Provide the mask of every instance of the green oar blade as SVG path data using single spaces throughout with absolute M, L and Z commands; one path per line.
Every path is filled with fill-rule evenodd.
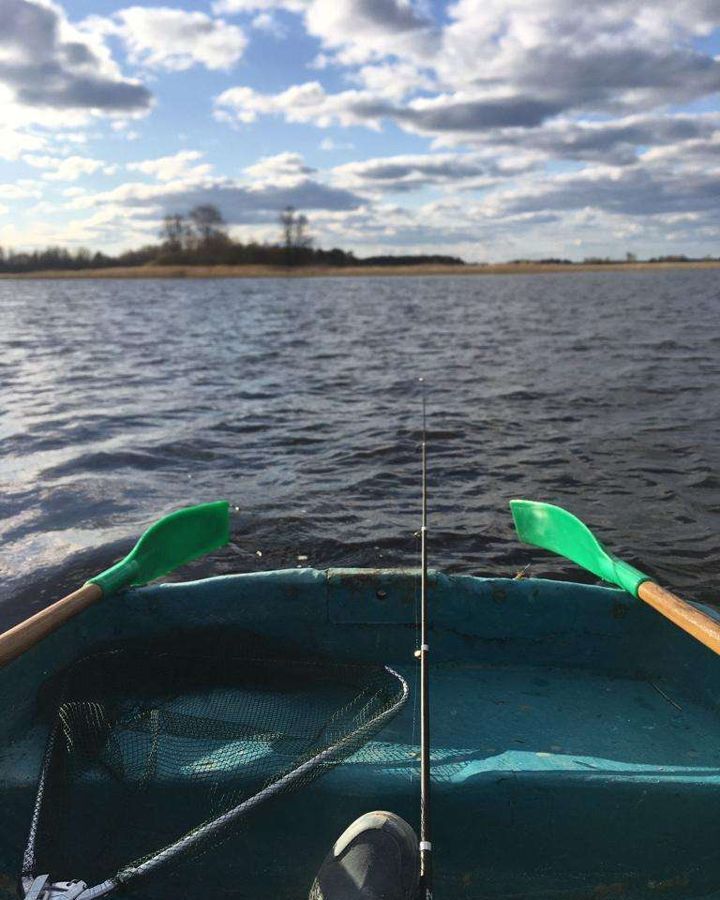
M 636 596 L 639 585 L 649 577 L 627 563 L 612 556 L 605 550 L 585 524 L 563 508 L 547 503 L 523 500 L 511 500 L 510 505 L 518 536 L 521 540 L 558 554 L 574 562 L 607 582 L 615 584 Z
M 161 519 L 146 530 L 128 556 L 89 581 L 101 587 L 104 596 L 132 585 L 141 585 L 167 574 L 174 569 L 224 545 L 229 541 L 229 505 L 227 501 L 218 501 L 177 510 Z

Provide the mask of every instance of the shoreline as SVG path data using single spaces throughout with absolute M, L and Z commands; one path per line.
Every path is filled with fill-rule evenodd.
M 477 276 L 622 271 L 652 271 L 688 269 L 720 269 L 720 261 L 698 261 L 694 262 L 629 263 L 621 262 L 608 264 L 580 263 L 571 265 L 530 263 L 524 264 L 499 264 L 455 266 L 451 265 L 422 265 L 327 267 L 311 266 L 295 268 L 283 268 L 261 265 L 229 266 L 225 265 L 195 266 L 188 265 L 164 266 L 113 267 L 105 269 L 53 270 L 19 273 L 0 273 L 0 280 L 85 279 L 266 278 L 370 277 L 445 276 Z

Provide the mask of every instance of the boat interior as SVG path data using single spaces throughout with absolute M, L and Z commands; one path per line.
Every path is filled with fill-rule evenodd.
M 611 588 L 532 579 L 489 579 L 429 573 L 433 851 L 438 900 L 537 898 L 694 898 L 720 896 L 720 853 L 716 844 L 720 817 L 720 659 L 635 598 Z M 349 758 L 312 783 L 259 806 L 238 828 L 205 852 L 128 888 L 128 896 L 162 898 L 193 892 L 254 900 L 304 898 L 321 861 L 337 837 L 356 816 L 373 809 L 389 809 L 418 826 L 419 738 L 417 638 L 418 574 L 416 570 L 300 569 L 150 586 L 119 594 L 86 611 L 0 672 L 4 712 L 0 727 L 0 895 L 14 896 L 52 716 L 52 694 L 60 672 L 90 649 L 169 635 L 192 643 L 219 632 L 231 639 L 233 629 L 335 659 L 369 661 L 393 667 L 407 680 L 411 695 L 403 710 Z M 87 807 L 71 840 L 78 859 L 92 860 L 103 841 L 138 841 L 122 831 L 124 814 L 108 777 L 88 787 Z M 196 803 L 203 782 L 189 778 L 187 765 L 166 771 L 147 807 L 151 815 L 171 817 Z M 186 750 L 204 760 L 217 748 L 196 743 Z M 73 861 L 72 871 L 52 872 L 54 879 L 86 878 Z M 226 777 L 243 778 L 234 768 Z

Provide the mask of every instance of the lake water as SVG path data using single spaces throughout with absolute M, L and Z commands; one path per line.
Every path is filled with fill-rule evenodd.
M 232 546 L 178 576 L 297 566 L 416 566 L 420 505 L 420 375 L 428 382 L 431 567 L 457 572 L 511 576 L 530 563 L 530 574 L 593 580 L 569 564 L 516 542 L 506 501 L 518 496 L 559 502 L 585 519 L 615 552 L 692 598 L 717 601 L 720 578 L 720 270 L 436 278 L 0 282 L 0 625 L 7 625 L 68 591 L 124 553 L 147 524 L 177 506 L 223 497 L 234 504 Z

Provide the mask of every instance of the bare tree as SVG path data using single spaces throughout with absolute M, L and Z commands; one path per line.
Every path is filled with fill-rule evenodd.
M 218 208 L 211 204 L 202 204 L 193 208 L 190 212 L 189 217 L 196 231 L 199 245 L 206 247 L 227 240 L 226 223 Z
M 289 206 L 279 215 L 279 221 L 282 230 L 281 241 L 285 250 L 286 264 L 291 265 L 298 261 L 298 251 L 309 248 L 312 244 L 312 238 L 307 234 L 308 220 L 304 214 L 298 214 L 293 206 Z
M 163 226 L 160 233 L 161 239 L 166 249 L 171 252 L 178 252 L 182 250 L 186 234 L 187 227 L 184 218 L 181 214 L 169 214 L 164 217 Z
M 279 220 L 282 230 L 281 242 L 289 254 L 294 245 L 295 223 L 295 208 L 289 205 L 280 215 Z
M 312 238 L 307 234 L 308 220 L 304 214 L 296 215 L 295 222 L 294 245 L 298 249 L 309 248 L 312 244 Z

